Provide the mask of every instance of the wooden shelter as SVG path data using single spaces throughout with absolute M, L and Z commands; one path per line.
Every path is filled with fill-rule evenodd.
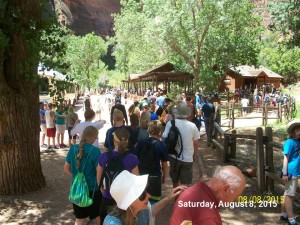
M 174 70 L 174 65 L 168 62 L 167 63 L 149 70 L 145 72 L 138 74 L 130 74 L 127 80 L 123 80 L 122 82 L 127 84 L 127 89 L 129 90 L 133 87 L 137 91 L 138 95 L 143 95 L 148 88 L 150 88 L 156 92 L 161 89 L 167 93 L 170 91 L 171 82 L 177 84 L 186 92 L 190 92 L 193 88 L 193 75 L 187 72 L 180 72 Z M 158 87 L 162 85 L 162 89 Z
M 276 73 L 260 65 L 257 69 L 253 66 L 242 65 L 244 66 L 232 67 L 230 67 L 221 80 L 220 85 L 220 90 L 223 91 L 228 88 L 230 92 L 234 92 L 237 89 L 245 87 L 245 86 L 250 87 L 260 87 L 268 83 L 269 85 L 273 84 L 275 88 L 279 88 L 280 86 L 281 79 L 283 79 L 283 77 Z

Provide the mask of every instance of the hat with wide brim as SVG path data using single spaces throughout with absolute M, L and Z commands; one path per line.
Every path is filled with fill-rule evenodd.
M 180 102 L 179 104 L 178 102 L 178 105 L 174 107 L 173 112 L 173 114 L 177 117 L 181 117 L 185 118 L 190 116 L 191 114 L 191 108 L 187 107 L 187 106 L 184 102 Z
M 296 119 L 292 121 L 288 124 L 287 132 L 290 133 L 294 130 L 295 127 L 300 127 L 300 119 Z
M 126 170 L 123 170 L 113 181 L 110 189 L 110 193 L 116 202 L 118 207 L 119 208 L 123 210 L 127 210 L 130 205 L 136 200 L 138 199 L 141 194 L 145 191 L 148 181 L 148 175 L 142 175 L 138 176 L 131 173 Z

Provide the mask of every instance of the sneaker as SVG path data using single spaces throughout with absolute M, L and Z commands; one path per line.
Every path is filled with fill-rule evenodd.
M 68 146 L 64 144 L 61 144 L 60 147 L 62 148 L 66 148 Z
M 41 147 L 47 147 L 47 145 L 46 144 L 42 144 Z
M 48 146 L 47 150 L 52 150 L 52 147 L 50 146 Z
M 56 146 L 54 146 L 53 149 L 60 149 Z
M 293 224 L 288 221 L 286 224 L 287 225 L 300 225 L 300 222 L 295 221 L 297 222 L 295 223 L 293 223 Z

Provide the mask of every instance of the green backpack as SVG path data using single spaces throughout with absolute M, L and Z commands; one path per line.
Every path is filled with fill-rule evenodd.
M 93 200 L 89 197 L 89 191 L 87 182 L 85 176 L 83 172 L 92 148 L 91 148 L 88 154 L 86 161 L 82 170 L 82 172 L 79 171 L 79 167 L 78 170 L 78 172 L 73 181 L 70 190 L 69 197 L 69 201 L 76 205 L 80 207 L 87 207 L 93 204 Z M 94 190 L 93 192 L 93 197 L 94 195 Z M 76 159 L 76 155 L 75 155 L 75 159 Z M 75 153 L 75 151 L 74 150 L 74 155 Z

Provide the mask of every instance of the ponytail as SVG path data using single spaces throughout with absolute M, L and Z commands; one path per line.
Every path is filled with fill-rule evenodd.
M 125 153 L 127 150 L 129 135 L 129 131 L 128 133 L 127 129 L 123 128 L 121 128 L 117 129 L 114 133 L 114 137 L 118 143 L 118 151 L 121 155 Z

